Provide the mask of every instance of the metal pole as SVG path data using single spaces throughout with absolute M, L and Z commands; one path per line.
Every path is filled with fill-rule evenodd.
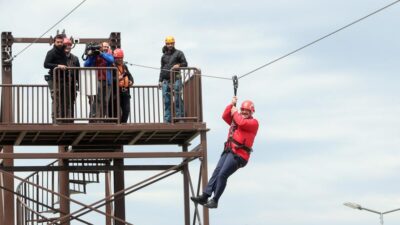
M 110 171 L 107 171 L 105 174 L 105 193 L 106 197 L 111 195 L 111 185 L 110 187 L 111 181 L 111 175 Z M 106 213 L 108 214 L 112 214 L 112 203 L 110 202 L 111 203 L 107 203 L 105 207 L 106 207 Z M 106 225 L 111 225 L 112 223 L 112 222 L 111 218 L 106 216 Z
M 1 189 L 0 192 L 0 224 L 4 224 L 4 211 L 3 202 L 4 204 L 3 199 L 3 189 Z M 5 185 L 3 183 L 3 174 L 0 174 L 0 186 L 1 186 Z
M 58 175 L 59 177 L 59 192 L 60 194 L 65 196 L 70 197 L 69 186 L 69 175 L 68 171 L 60 171 Z M 63 213 L 60 213 L 60 217 L 70 214 L 70 203 L 68 199 L 63 198 L 59 198 L 60 204 L 60 211 Z M 59 159 L 59 162 L 60 166 L 68 165 L 68 160 L 64 159 Z M 60 221 L 60 222 L 65 225 L 69 225 L 70 223 L 69 218 L 65 219 Z M 64 146 L 59 146 L 59 152 L 61 153 L 65 152 L 65 150 Z
M 188 175 L 189 175 L 188 169 L 189 171 L 188 164 L 187 164 L 183 166 L 183 171 L 182 169 L 183 175 L 183 181 L 184 199 L 184 211 L 185 217 L 184 216 L 185 223 L 183 224 L 187 225 L 190 225 L 190 209 L 189 190 L 189 179 Z M 188 146 L 187 144 L 183 144 L 182 146 L 182 150 L 183 152 L 187 152 L 188 150 Z
M 380 221 L 381 225 L 384 225 L 383 214 L 381 212 L 380 217 Z
M 2 73 L 2 84 L 12 84 L 12 61 L 7 61 L 12 55 L 12 50 L 13 38 L 11 32 L 2 32 L 1 37 L 1 45 Z M 12 87 L 6 87 L 1 90 L 2 92 L 1 110 L 0 115 L 3 123 L 9 124 L 13 122 L 12 109 Z M 7 207 L 4 208 L 4 225 L 14 225 L 14 210 L 15 206 L 13 193 L 7 192 L 3 192 L 3 201 L 4 207 L 7 201 Z M 10 190 L 14 190 L 14 179 L 10 177 L 3 177 L 4 187 Z M 13 146 L 3 146 L 3 153 L 13 153 Z M 14 160 L 12 159 L 7 160 L 5 159 L 3 163 L 4 166 L 14 166 Z
M 202 190 L 205 190 L 206 186 L 208 182 L 208 178 L 207 153 L 207 142 L 206 131 L 201 131 L 200 135 L 201 139 L 201 144 L 200 142 L 202 155 Z M 207 207 L 203 207 L 203 221 L 204 225 L 209 225 L 209 210 Z
M 119 197 L 115 200 L 114 205 L 114 216 L 123 220 L 125 220 L 125 196 L 122 192 L 120 195 L 116 196 L 116 198 Z M 124 180 L 124 172 L 121 168 L 121 170 L 115 170 L 114 173 L 114 192 L 117 193 L 117 192 L 125 189 Z M 124 165 L 124 160 L 123 158 L 121 159 L 114 159 L 114 165 L 118 167 L 118 166 L 123 167 Z M 114 220 L 114 224 L 117 225 L 125 225 L 122 222 Z M 120 151 L 123 152 L 123 146 L 120 146 L 120 149 L 116 151 Z
M 396 208 L 398 209 L 395 209 L 388 211 L 382 213 L 382 214 L 386 214 L 391 213 L 397 211 L 399 211 L 400 209 L 400 208 Z

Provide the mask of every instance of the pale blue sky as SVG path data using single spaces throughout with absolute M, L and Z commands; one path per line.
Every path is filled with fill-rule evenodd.
M 255 151 L 248 165 L 232 176 L 218 208 L 210 213 L 211 225 L 250 225 L 379 225 L 378 216 L 344 207 L 342 202 L 353 201 L 370 208 L 384 211 L 400 207 L 400 185 L 398 172 L 400 168 L 400 118 L 398 65 L 400 44 L 399 19 L 400 3 L 321 42 L 247 77 L 239 82 L 239 101 L 250 98 L 255 102 L 260 128 L 254 147 Z M 175 35 L 176 47 L 184 51 L 190 66 L 200 67 L 205 74 L 228 75 L 241 74 L 287 53 L 391 2 L 386 0 L 329 0 L 235 1 L 187 1 L 181 0 L 155 1 L 89 0 L 46 36 L 54 35 L 56 29 L 66 29 L 67 33 L 75 37 L 107 37 L 111 31 L 122 32 L 122 45 L 128 62 L 158 67 L 165 35 Z M 127 221 L 141 225 L 164 224 L 183 224 L 183 215 L 180 174 L 128 198 Z M 0 31 L 13 31 L 15 37 L 34 37 L 40 35 L 80 1 L 21 0 L 11 1 L 0 0 Z M 217 162 L 228 128 L 221 119 L 221 113 L 233 94 L 231 81 L 203 78 L 204 119 L 211 130 L 208 135 L 209 174 Z M 43 76 L 47 71 L 41 66 L 49 45 L 35 45 L 14 60 L 14 83 L 44 83 Z M 137 84 L 156 84 L 158 76 L 157 71 L 131 67 Z M 399 212 L 385 216 L 385 224 L 400 224 Z M 90 203 L 98 196 L 97 187 L 92 187 L 90 196 L 75 196 Z M 126 183 L 132 183 L 145 173 L 130 173 Z M 14 53 L 26 46 L 14 44 Z M 80 56 L 83 49 L 79 47 L 73 51 Z M 38 152 L 42 148 L 31 148 Z M 127 148 L 133 151 L 139 148 Z

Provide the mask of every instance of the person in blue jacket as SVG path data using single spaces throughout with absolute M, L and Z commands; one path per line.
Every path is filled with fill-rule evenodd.
M 101 118 L 108 117 L 108 105 L 110 104 L 112 89 L 115 85 L 112 78 L 112 71 L 108 69 L 97 69 L 97 94 L 93 100 L 91 106 L 90 118 L 91 117 Z M 91 50 L 88 53 L 88 57 L 84 64 L 85 67 L 112 67 L 114 60 L 113 56 L 109 52 L 109 45 L 107 42 L 103 42 L 99 50 L 90 52 Z

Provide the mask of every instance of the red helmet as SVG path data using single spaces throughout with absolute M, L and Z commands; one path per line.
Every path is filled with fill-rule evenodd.
M 245 100 L 244 103 L 243 101 L 240 109 L 243 110 L 248 110 L 252 112 L 253 114 L 255 111 L 254 103 L 253 102 L 249 100 Z
M 114 58 L 123 58 L 124 57 L 124 53 L 122 49 L 118 48 L 116 49 L 115 49 L 113 54 Z
M 63 44 L 67 46 L 72 46 L 72 43 L 70 39 L 65 37 L 63 40 Z

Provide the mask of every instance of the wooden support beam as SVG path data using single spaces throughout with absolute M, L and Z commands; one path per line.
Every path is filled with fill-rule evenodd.
M 14 145 L 20 145 L 27 132 L 28 131 L 24 131 L 20 133 L 18 137 L 14 143 Z
M 157 132 L 158 131 L 154 131 L 145 141 L 146 142 L 148 142 Z
M 178 131 L 170 140 L 169 138 L 169 142 L 172 142 L 176 137 L 182 133 L 182 131 Z
M 12 39 L 14 43 L 31 43 L 35 42 L 37 44 L 47 44 L 51 45 L 54 42 L 52 38 L 38 38 L 40 39 L 34 38 L 28 38 L 20 37 L 16 37 Z M 81 38 L 79 39 L 75 39 L 81 44 L 85 44 L 91 42 L 97 42 L 99 43 L 104 42 L 108 42 L 109 40 L 109 38 Z
M 2 170 L 9 171 L 19 172 L 36 171 L 64 171 L 85 172 L 99 172 L 121 170 L 144 171 L 167 170 L 177 165 L 129 165 L 119 166 L 109 165 L 107 166 L 50 166 L 19 166 L 5 167 L 1 167 Z M 178 168 L 174 170 L 179 170 Z
M 86 132 L 81 132 L 77 138 L 76 138 L 72 144 L 72 146 L 78 145 L 79 143 L 83 138 L 86 134 Z
M 62 140 L 66 133 L 67 132 L 63 132 L 58 139 L 57 142 L 58 143 Z
M 41 132 L 39 132 L 41 131 L 37 132 L 32 141 L 33 143 L 36 142 L 36 141 L 39 136 Z
M 198 134 L 200 133 L 195 132 L 197 133 L 195 133 L 187 139 L 185 139 L 185 144 L 191 145 L 190 144 L 190 142 L 195 138 L 200 135 Z
M 144 131 L 142 131 L 137 135 L 130 141 L 128 145 L 133 145 L 147 132 Z
M 89 141 L 89 143 L 93 142 L 93 141 L 97 136 L 99 134 L 98 130 Z
M 114 142 L 114 143 L 118 141 L 118 139 L 122 137 L 125 132 L 126 131 L 122 131 L 113 142 Z
M 4 139 L 6 132 L 2 132 L 2 135 L 0 137 L 0 142 Z
M 73 153 L 69 152 L 61 153 L 0 153 L 0 159 L 104 159 L 113 158 L 111 159 L 120 158 L 179 158 L 198 157 L 202 156 L 202 151 L 194 152 L 79 152 Z

